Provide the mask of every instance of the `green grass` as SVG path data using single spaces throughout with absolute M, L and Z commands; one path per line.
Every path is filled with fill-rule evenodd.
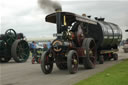
M 128 60 L 124 60 L 124 61 L 111 67 L 107 69 L 103 72 L 98 73 L 95 75 L 87 79 L 81 81 L 75 84 L 76 85 L 128 85 Z

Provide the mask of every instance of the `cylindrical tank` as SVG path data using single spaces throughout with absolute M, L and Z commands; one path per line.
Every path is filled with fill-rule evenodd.
M 102 50 L 109 49 L 114 48 L 112 49 L 117 49 L 117 47 L 121 41 L 122 39 L 122 32 L 120 28 L 119 29 L 118 25 L 108 22 L 102 21 L 97 21 L 97 25 L 89 25 L 88 28 L 88 32 L 89 36 L 94 38 L 96 42 L 97 46 L 97 48 Z

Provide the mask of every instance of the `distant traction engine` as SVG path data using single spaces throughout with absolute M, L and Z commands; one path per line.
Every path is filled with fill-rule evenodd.
M 6 34 L 1 34 L 0 37 L 0 60 L 1 64 L 3 62 L 8 62 L 12 57 L 17 63 L 18 61 L 18 63 L 27 61 L 27 60 L 29 56 L 29 48 L 28 44 L 24 39 L 24 35 L 21 33 L 16 34 L 16 33 L 13 29 L 9 29 L 4 33 Z

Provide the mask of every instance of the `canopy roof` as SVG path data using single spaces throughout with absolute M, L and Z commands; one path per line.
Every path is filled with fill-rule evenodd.
M 71 25 L 73 22 L 78 21 L 79 21 L 92 24 L 97 24 L 97 21 L 92 20 L 89 18 L 82 16 L 69 12 L 62 12 L 60 13 L 64 16 L 66 16 L 66 21 L 67 25 Z M 56 23 L 56 13 L 52 13 L 52 14 L 47 15 L 46 18 L 45 17 L 46 22 Z

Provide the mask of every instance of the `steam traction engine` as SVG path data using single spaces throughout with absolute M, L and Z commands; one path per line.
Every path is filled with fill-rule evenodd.
M 102 64 L 104 61 L 104 59 L 109 59 L 114 58 L 114 60 L 117 60 L 118 59 L 118 55 L 114 52 L 118 51 L 118 45 L 120 42 L 122 38 L 122 34 L 120 28 L 115 24 L 107 22 L 105 22 L 103 18 L 96 18 L 96 20 L 93 20 L 84 16 L 80 16 L 73 13 L 67 12 L 57 12 L 46 16 L 46 20 L 47 22 L 56 23 L 57 25 L 57 34 L 54 34 L 54 36 L 58 37 L 52 42 L 52 46 L 48 51 L 44 52 L 41 58 L 41 68 L 44 73 L 47 74 L 51 73 L 53 68 L 53 63 L 56 63 L 57 67 L 61 70 L 63 70 L 68 69 L 70 74 L 76 73 L 78 69 L 78 64 L 83 64 L 85 69 L 90 69 L 94 68 L 97 60 Z
M 16 34 L 16 33 L 13 29 L 9 29 L 4 33 L 6 34 L 1 34 L 0 37 L 0 62 L 8 62 L 13 56 L 13 59 L 17 62 L 23 62 L 27 61 L 27 60 L 29 56 L 29 48 L 28 44 L 24 39 L 24 35 L 21 33 Z

